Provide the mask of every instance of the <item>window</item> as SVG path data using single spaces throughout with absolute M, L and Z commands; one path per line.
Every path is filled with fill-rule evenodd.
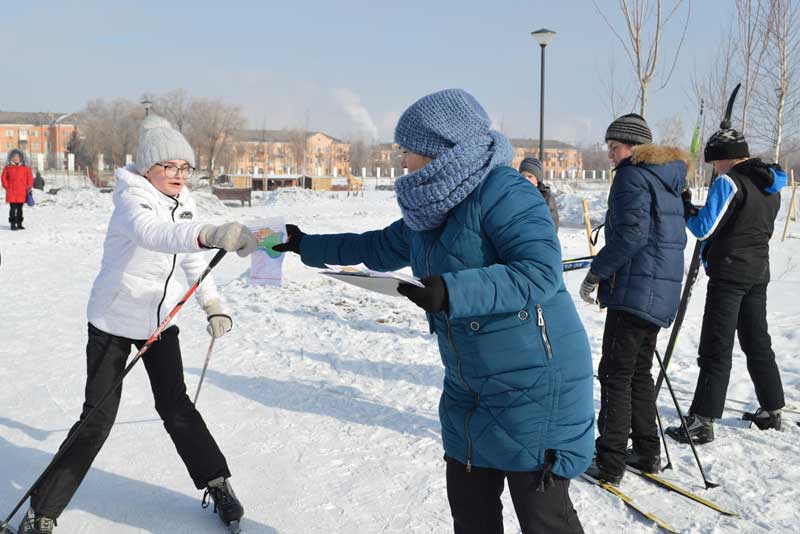
M 10 142 L 8 142 L 6 146 L 8 151 L 15 148 L 14 143 Z
M 37 134 L 39 134 L 38 130 L 32 130 L 30 134 L 31 134 L 31 137 L 36 137 L 40 136 Z
M 27 136 L 27 129 L 20 129 L 19 132 L 20 136 Z
M 6 136 L 9 137 L 14 137 L 15 133 L 14 130 L 10 129 L 7 129 L 6 132 Z
M 35 142 L 31 144 L 31 151 L 34 152 L 40 152 L 40 147 L 41 149 L 40 143 Z

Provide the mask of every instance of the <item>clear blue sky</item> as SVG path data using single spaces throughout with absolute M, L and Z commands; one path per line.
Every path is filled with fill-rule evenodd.
M 380 140 L 390 140 L 397 117 L 415 98 L 445 87 L 461 87 L 475 94 L 499 126 L 511 137 L 538 137 L 539 49 L 529 32 L 545 26 L 558 32 L 547 51 L 546 137 L 572 142 L 599 142 L 611 116 L 601 79 L 609 77 L 609 61 L 613 55 L 620 87 L 633 88 L 631 72 L 622 49 L 589 0 L 572 1 L 518 0 L 410 0 L 394 2 L 359 0 L 253 1 L 159 0 L 50 0 L 5 6 L 2 35 L 6 50 L 0 68 L 0 110 L 73 112 L 95 97 L 137 99 L 145 92 L 159 93 L 182 87 L 194 96 L 220 97 L 242 106 L 253 128 L 303 127 L 308 117 L 310 127 L 346 137 L 362 131 L 377 131 Z M 666 89 L 658 90 L 660 78 L 653 83 L 647 117 L 652 126 L 676 112 L 684 114 L 687 138 L 697 110 L 691 100 L 690 77 L 710 59 L 720 34 L 736 7 L 732 1 L 695 1 L 686 39 L 675 73 Z M 621 24 L 616 0 L 597 0 L 601 7 Z M 680 28 L 676 26 L 665 38 L 665 52 L 674 50 Z

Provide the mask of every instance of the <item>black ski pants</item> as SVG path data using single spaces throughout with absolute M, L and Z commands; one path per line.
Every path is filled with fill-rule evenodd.
M 9 223 L 17 225 L 21 224 L 23 221 L 23 203 L 10 203 L 9 216 Z
M 625 453 L 630 436 L 637 454 L 644 456 L 655 456 L 661 453 L 656 421 L 656 400 L 651 370 L 656 342 L 660 327 L 646 320 L 625 311 L 608 309 L 602 345 L 602 356 L 597 370 L 601 388 L 601 404 L 598 420 L 598 436 L 596 440 L 597 463 L 609 474 L 622 474 L 625 469 Z
M 768 331 L 766 313 L 766 294 L 767 284 L 749 284 L 709 278 L 700 342 L 698 363 L 700 370 L 690 413 L 716 419 L 722 416 L 732 365 L 732 356 L 735 334 L 738 333 L 740 346 L 746 356 L 747 366 L 761 408 L 768 410 L 777 410 L 784 407 L 785 403 L 781 379 Z
M 514 508 L 523 534 L 582 534 L 583 530 L 569 495 L 570 480 L 552 475 L 549 471 L 511 472 L 488 468 L 474 467 L 468 472 L 465 465 L 446 456 L 447 493 L 453 519 L 455 534 L 503 534 L 503 524 L 501 496 L 507 479 Z M 547 478 L 544 491 L 537 491 L 543 476 Z
M 178 337 L 179 330 L 176 325 L 164 330 L 161 336 L 142 357 L 150 382 L 155 402 L 155 407 L 165 426 L 196 487 L 201 490 L 212 480 L 220 476 L 229 477 L 230 473 L 225 459 L 207 428 L 201 416 L 187 396 Z M 55 519 L 60 515 L 73 496 L 108 436 L 114 423 L 123 389 L 119 387 L 102 405 L 85 426 L 76 440 L 34 491 L 30 505 L 39 514 Z M 83 408 L 80 419 L 71 429 L 69 436 L 123 373 L 132 345 L 141 348 L 145 341 L 125 338 L 106 333 L 89 324 L 89 337 L 87 345 L 87 378 Z

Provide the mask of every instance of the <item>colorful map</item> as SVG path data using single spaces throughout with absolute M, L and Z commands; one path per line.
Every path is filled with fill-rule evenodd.
M 285 254 L 272 250 L 273 246 L 283 242 L 285 235 L 285 226 L 283 218 L 271 218 L 258 221 L 249 225 L 249 229 L 253 232 L 258 244 L 258 248 L 251 256 L 251 266 L 249 282 L 255 285 L 267 285 L 280 286 L 282 281 L 282 265 Z

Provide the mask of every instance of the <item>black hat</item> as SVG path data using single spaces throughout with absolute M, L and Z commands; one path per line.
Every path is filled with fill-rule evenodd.
M 723 160 L 745 158 L 749 157 L 749 147 L 743 135 L 734 129 L 726 128 L 717 131 L 711 136 L 705 146 L 704 155 L 705 162 L 708 163 L 719 160 Z
M 532 174 L 536 177 L 537 181 L 543 181 L 543 167 L 541 161 L 537 158 L 527 157 L 520 163 L 519 170 L 520 173 L 524 172 L 528 172 Z
M 622 142 L 631 145 L 636 145 L 652 143 L 652 134 L 644 118 L 638 114 L 632 113 L 621 116 L 613 121 L 606 131 L 605 140 L 608 141 L 613 140 Z

